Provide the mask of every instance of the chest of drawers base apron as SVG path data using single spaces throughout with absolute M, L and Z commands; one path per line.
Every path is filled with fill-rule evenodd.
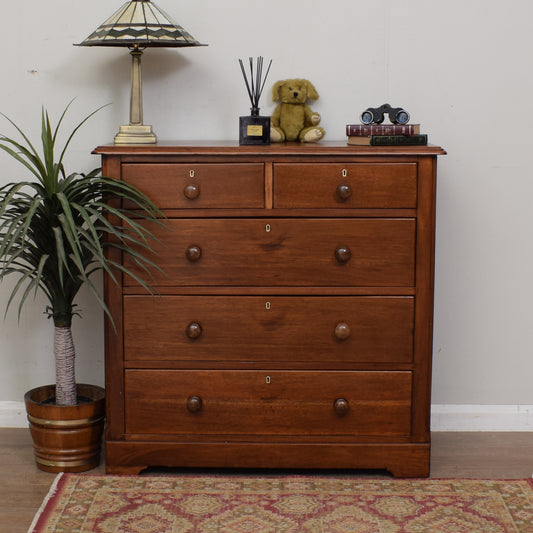
M 429 423 L 433 298 L 433 276 L 436 158 L 445 152 L 436 147 L 374 148 L 347 146 L 343 143 L 293 144 L 265 147 L 240 147 L 232 143 L 174 144 L 150 146 L 101 146 L 94 151 L 102 156 L 104 174 L 134 184 L 154 200 L 166 215 L 165 225 L 151 228 L 158 238 L 153 259 L 163 272 L 154 271 L 152 281 L 159 295 L 149 296 L 133 278 L 124 277 L 118 285 L 105 278 L 105 299 L 115 319 L 115 329 L 106 322 L 106 391 L 107 397 L 106 472 L 135 474 L 148 467 L 203 467 L 386 469 L 399 478 L 429 475 L 430 447 Z M 139 275 L 145 275 L 133 262 L 126 265 Z

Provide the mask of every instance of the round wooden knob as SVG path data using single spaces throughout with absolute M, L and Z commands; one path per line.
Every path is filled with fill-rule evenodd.
M 343 264 L 348 262 L 351 258 L 352 257 L 351 250 L 347 247 L 338 247 L 335 251 L 335 256 L 338 262 Z
M 343 416 L 347 414 L 350 408 L 349 404 L 347 400 L 343 398 L 339 398 L 335 400 L 334 405 L 334 409 L 335 413 L 339 416 Z
M 351 332 L 350 328 L 348 324 L 344 322 L 339 322 L 336 326 L 334 332 L 336 338 L 341 341 L 345 340 L 349 338 L 351 334 Z
M 352 194 L 352 190 L 349 184 L 339 184 L 336 190 L 337 197 L 342 201 L 345 201 L 350 198 Z
M 200 324 L 196 322 L 192 322 L 187 326 L 186 330 L 186 334 L 188 338 L 193 340 L 198 338 L 201 336 L 202 332 L 202 328 Z
M 192 413 L 196 413 L 202 410 L 203 404 L 201 397 L 197 396 L 190 396 L 187 400 L 187 407 L 188 411 Z
M 200 247 L 196 245 L 192 245 L 187 248 L 185 255 L 186 257 L 189 261 L 194 262 L 198 261 L 201 257 L 202 255 L 202 251 Z
M 183 190 L 183 194 L 187 199 L 192 200 L 197 199 L 200 194 L 200 188 L 198 184 L 190 183 L 185 186 Z

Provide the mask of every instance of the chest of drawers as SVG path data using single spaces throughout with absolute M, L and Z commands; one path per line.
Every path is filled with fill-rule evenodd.
M 165 228 L 154 227 L 158 239 L 154 259 L 165 273 L 153 272 L 158 297 L 147 295 L 134 279 L 125 277 L 118 286 L 105 279 L 105 299 L 115 319 L 115 329 L 106 323 L 106 386 L 107 402 L 106 467 L 108 473 L 136 473 L 149 466 L 188 467 L 317 468 L 387 469 L 396 476 L 428 476 L 430 452 L 429 417 L 430 407 L 436 159 L 445 152 L 437 147 L 356 147 L 333 143 L 239 146 L 233 143 L 161 144 L 154 146 L 101 146 L 94 151 L 102 156 L 104 174 L 133 184 L 150 196 L 168 217 Z

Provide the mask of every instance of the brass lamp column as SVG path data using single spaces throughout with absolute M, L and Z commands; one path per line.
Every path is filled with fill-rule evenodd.
M 136 43 L 130 51 L 132 58 L 131 81 L 130 112 L 130 124 L 121 126 L 115 138 L 113 143 L 117 144 L 157 143 L 157 136 L 153 133 L 151 125 L 143 125 L 142 83 L 142 74 L 141 59 L 143 52 Z
M 151 127 L 143 124 L 142 85 L 141 58 L 143 54 L 143 50 L 148 47 L 179 47 L 204 46 L 195 39 L 150 0 L 131 0 L 126 3 L 79 45 L 84 46 L 121 46 L 129 48 L 132 58 L 131 81 L 130 124 L 121 126 L 114 140 L 115 144 L 134 144 L 157 143 L 157 138 Z

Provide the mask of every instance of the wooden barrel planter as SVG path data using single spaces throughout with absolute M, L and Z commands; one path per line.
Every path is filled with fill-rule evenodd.
M 59 406 L 54 404 L 55 392 L 55 385 L 42 386 L 28 391 L 25 395 L 25 403 L 31 432 L 33 440 L 36 463 L 40 469 L 49 472 L 80 472 L 89 470 L 99 465 L 105 417 L 105 392 L 103 388 L 91 385 L 77 384 L 78 404 L 74 406 Z

